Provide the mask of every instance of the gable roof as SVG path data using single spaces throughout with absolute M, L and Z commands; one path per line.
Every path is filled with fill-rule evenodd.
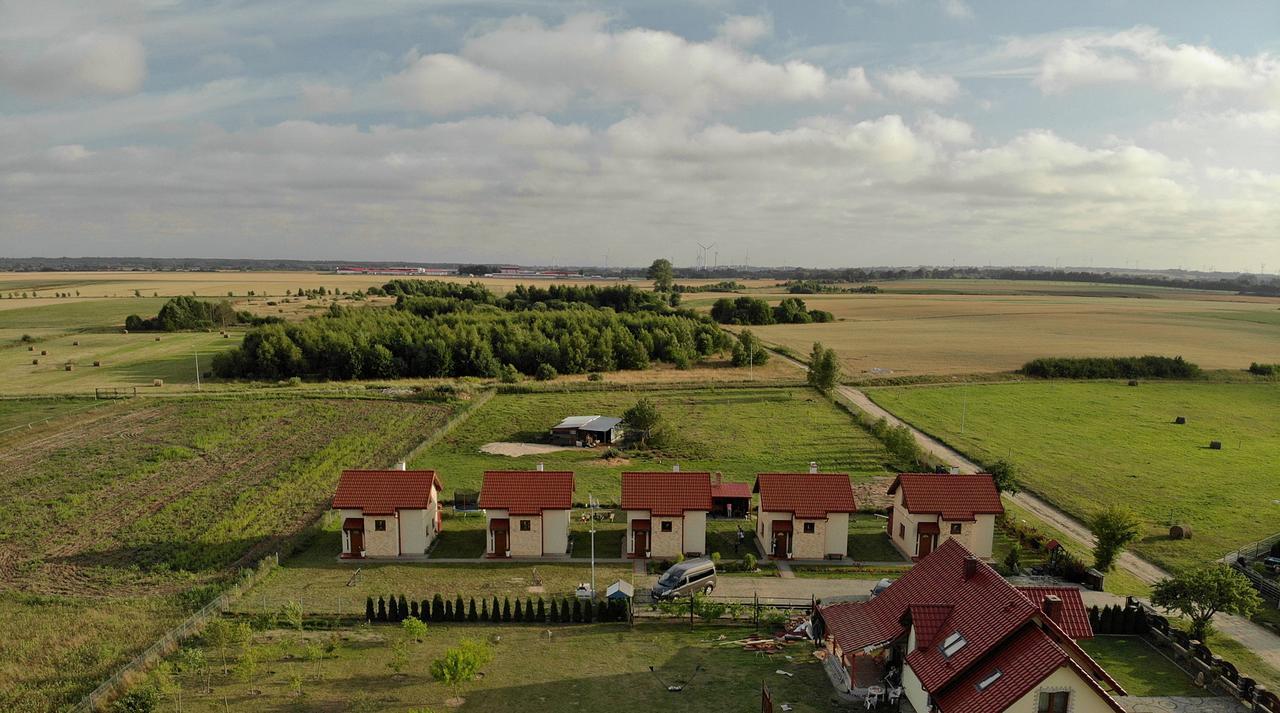
M 740 482 L 722 482 L 711 485 L 711 494 L 712 498 L 750 499 L 752 495 L 752 489 L 749 484 Z
M 343 470 L 332 503 L 334 509 L 360 509 L 366 514 L 393 514 L 399 509 L 424 509 L 429 506 L 432 490 L 442 490 L 441 481 L 433 470 Z
M 905 508 L 910 512 L 940 515 L 944 520 L 957 521 L 974 521 L 977 514 L 999 514 L 1005 512 L 991 474 L 958 474 L 900 473 L 887 491 L 891 496 L 902 488 Z
M 687 510 L 710 510 L 712 506 L 710 476 L 709 472 L 623 472 L 622 477 L 621 507 L 625 510 L 649 510 L 652 516 L 681 516 Z
M 1052 595 L 1060 598 L 1062 602 L 1061 616 L 1054 622 L 1072 639 L 1076 640 L 1093 638 L 1094 634 L 1089 618 L 1088 610 L 1083 601 L 1080 589 L 1072 587 L 1022 586 L 1016 588 L 1037 606 L 1042 606 L 1045 597 Z
M 546 509 L 563 510 L 571 509 L 573 504 L 574 473 L 566 471 L 485 471 L 478 504 L 481 509 L 506 509 L 513 515 L 539 515 Z
M 599 432 L 611 429 L 622 422 L 622 418 L 595 415 L 587 416 L 573 416 L 567 417 L 554 427 L 553 430 L 564 429 L 572 429 Z
M 856 505 L 848 475 L 843 473 L 760 473 L 757 477 L 753 490 L 760 493 L 760 506 L 762 510 L 772 512 L 792 512 L 796 518 L 817 519 L 826 517 L 830 512 L 842 512 L 851 513 L 856 511 Z
M 1025 626 L 1039 630 L 1057 652 L 1052 670 L 1069 658 L 1076 667 L 1081 660 L 1118 691 L 1120 687 L 1075 644 L 1064 629 L 1041 614 L 1039 605 L 976 557 L 974 573 L 965 578 L 965 561 L 973 555 L 954 539 L 949 539 L 876 597 L 866 602 L 846 602 L 818 608 L 826 629 L 845 653 L 853 653 L 904 637 L 912 625 L 916 627 L 917 648 L 907 653 L 906 660 L 926 691 L 937 697 L 959 685 L 960 679 L 979 669 L 975 683 L 990 674 L 991 662 L 1005 655 L 1005 648 L 1014 644 Z M 994 705 L 990 696 L 981 696 L 977 708 L 956 707 L 957 712 L 1001 710 L 1018 697 L 1009 698 L 1003 705 Z M 964 644 L 944 654 L 941 644 L 957 632 L 964 640 Z M 1014 655 L 1003 674 L 1013 681 L 1018 658 Z M 1016 671 L 1017 676 L 1034 677 L 1035 666 Z M 1010 696 L 1016 687 L 1007 682 L 998 689 Z M 1069 609 L 1070 593 L 1064 592 L 1064 612 Z M 1044 643 L 1034 642 L 1023 645 L 1041 647 Z M 953 713 L 952 708 L 941 706 L 942 712 Z M 1099 689 L 1108 702 L 1110 697 Z
M 976 665 L 935 698 L 938 709 L 947 713 L 986 713 L 1003 710 L 1029 692 L 1038 684 L 1068 661 L 1067 655 L 1038 627 L 1032 625 L 1024 627 L 990 657 Z M 977 684 L 999 669 L 1001 676 L 986 688 L 979 691 Z

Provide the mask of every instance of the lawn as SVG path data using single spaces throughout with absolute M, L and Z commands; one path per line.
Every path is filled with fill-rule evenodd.
M 1232 384 L 1185 382 L 1144 382 L 1137 388 L 1118 382 L 1029 382 L 1013 384 L 870 389 L 873 400 L 907 421 L 983 462 L 1006 457 L 1019 468 L 1024 485 L 1080 520 L 1086 519 L 1104 503 L 1126 503 L 1144 518 L 1143 535 L 1132 546 L 1136 552 L 1167 567 L 1176 568 L 1216 559 L 1241 545 L 1261 539 L 1280 530 L 1280 481 L 1273 477 L 1280 454 L 1280 439 L 1276 438 L 1275 414 L 1280 412 L 1280 383 Z M 1168 538 L 1168 526 L 1175 522 L 1191 524 L 1194 538 L 1177 542 Z M 1223 442 L 1223 450 L 1208 449 L 1211 439 Z M 1187 425 L 1174 425 L 1175 416 L 1186 416 Z
M 391 670 L 391 640 L 404 638 L 399 630 L 385 625 L 340 631 L 333 653 L 323 653 L 331 634 L 272 630 L 257 635 L 251 649 L 260 659 L 251 674 L 224 676 L 215 665 L 211 692 L 203 692 L 204 678 L 196 672 L 178 675 L 184 710 L 199 711 L 295 709 L 361 711 L 452 710 L 445 702 L 454 692 L 429 678 L 429 662 L 464 636 L 492 644 L 494 658 L 483 670 L 483 677 L 462 687 L 463 711 L 508 711 L 560 713 L 567 710 L 703 711 L 709 713 L 759 709 L 761 682 L 770 686 L 776 704 L 788 703 L 796 713 L 835 710 L 828 701 L 831 689 L 819 662 L 807 653 L 811 647 L 800 643 L 789 648 L 790 660 L 780 655 L 762 656 L 733 647 L 714 647 L 712 642 L 722 634 L 730 640 L 751 633 L 751 628 L 713 627 L 647 623 L 632 628 L 615 624 L 552 626 L 431 624 L 422 642 L 409 642 L 408 664 L 401 675 Z M 682 693 L 667 692 L 666 683 L 689 682 Z
M 449 417 L 451 406 L 379 400 L 276 398 L 177 399 L 120 401 L 62 417 L 45 427 L 7 437 L 0 452 L 0 491 L 6 493 L 6 507 L 0 510 L 0 591 L 6 616 L 0 616 L 0 640 L 20 651 L 39 643 L 39 653 L 20 668 L 0 666 L 0 691 L 23 690 L 27 709 L 47 709 L 69 702 L 145 645 L 158 632 L 204 602 L 229 571 L 281 546 L 323 512 L 342 467 L 388 466 L 398 455 L 406 453 Z
M 618 502 L 621 472 L 628 470 L 670 470 L 677 462 L 684 471 L 721 471 L 727 481 L 753 482 L 758 471 L 805 471 L 810 461 L 817 461 L 824 471 L 845 471 L 856 477 L 884 474 L 892 469 L 892 459 L 879 442 L 856 425 L 850 416 L 807 388 L 702 388 L 643 391 L 562 392 L 498 395 L 473 414 L 469 420 L 413 461 L 413 467 L 436 469 L 442 475 L 446 496 L 457 488 L 478 490 L 485 469 L 532 469 L 541 461 L 548 470 L 573 470 L 576 474 L 576 499 L 582 503 L 592 493 L 607 504 Z M 669 422 L 675 441 L 664 453 L 629 452 L 615 461 L 603 461 L 601 449 L 574 449 L 517 457 L 489 455 L 478 451 L 483 444 L 501 441 L 542 442 L 549 428 L 565 416 L 579 414 L 619 415 L 643 396 L 652 400 Z
M 17 429 L 24 427 L 45 427 L 44 421 L 101 406 L 105 403 L 89 399 L 53 398 L 31 399 L 0 399 L 0 440 L 19 436 Z
M 1103 667 L 1125 690 L 1131 696 L 1186 696 L 1193 697 L 1206 695 L 1205 691 L 1193 685 L 1191 678 L 1161 653 L 1141 638 L 1131 637 L 1099 636 L 1093 639 L 1079 641 L 1081 647 Z

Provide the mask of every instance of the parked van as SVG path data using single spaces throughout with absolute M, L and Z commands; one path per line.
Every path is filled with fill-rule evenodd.
M 707 558 L 698 558 L 676 564 L 665 572 L 651 590 L 654 600 L 667 599 L 679 596 L 689 596 L 696 593 L 710 594 L 716 585 L 716 572 L 714 562 Z

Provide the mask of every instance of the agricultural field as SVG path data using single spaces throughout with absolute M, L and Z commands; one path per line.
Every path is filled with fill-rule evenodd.
M 1145 382 L 1134 388 L 1119 382 L 1040 382 L 1032 383 L 870 389 L 867 393 L 880 405 L 981 462 L 1006 458 L 1019 467 L 1025 486 L 1082 521 L 1103 503 L 1129 503 L 1147 523 L 1134 551 L 1166 567 L 1176 568 L 1217 559 L 1238 547 L 1280 530 L 1280 482 L 1275 479 L 1275 464 L 1280 458 L 1280 439 L 1276 439 L 1275 414 L 1280 412 L 1280 383 Z M 1169 540 L 1168 527 L 1177 522 L 1193 526 L 1192 540 Z M 1222 441 L 1222 451 L 1208 448 L 1211 440 Z M 1176 416 L 1186 416 L 1186 425 L 1173 424 Z
M 722 472 L 726 481 L 753 482 L 758 471 L 806 471 L 808 462 L 816 460 L 823 471 L 847 472 L 859 479 L 888 473 L 896 464 L 878 441 L 856 425 L 852 417 L 809 388 L 700 388 L 667 390 L 552 392 L 497 395 L 430 449 L 415 458 L 412 467 L 438 470 L 442 477 L 447 498 L 456 489 L 478 490 L 485 470 L 532 469 L 541 461 L 547 470 L 573 470 L 576 474 L 576 498 L 583 502 L 589 492 L 607 503 L 616 502 L 620 492 L 620 473 L 626 470 L 669 470 L 678 463 L 682 470 Z M 619 415 L 642 397 L 650 398 L 668 421 L 672 444 L 661 452 L 624 450 L 618 457 L 604 460 L 602 449 L 570 449 L 514 457 L 481 453 L 480 447 L 493 442 L 541 443 L 552 426 L 565 416 L 589 414 Z
M 1280 300 L 1242 297 L 1230 299 L 1220 294 L 1155 289 L 1148 298 L 1039 294 L 917 294 L 801 295 L 808 307 L 833 312 L 837 322 L 749 327 L 766 342 L 806 355 L 815 340 L 837 350 L 846 376 L 855 380 L 924 375 L 966 375 L 1016 370 L 1030 359 L 1047 356 L 1130 356 L 1153 354 L 1184 357 L 1206 369 L 1246 369 L 1251 361 L 1280 361 Z M 760 294 L 773 303 L 773 295 Z
M 0 435 L 0 490 L 8 494 L 0 516 L 0 627 L 0 709 L 43 710 L 72 701 L 163 631 L 212 595 L 226 574 L 284 546 L 322 513 L 342 467 L 385 466 L 409 451 L 450 416 L 451 405 L 374 400 L 279 398 L 125 400 L 62 416 L 41 427 Z
M 405 638 L 394 626 L 381 625 L 330 632 L 266 631 L 255 635 L 251 648 L 260 659 L 252 672 L 224 675 L 214 649 L 205 649 L 205 658 L 213 663 L 208 679 L 212 690 L 204 691 L 207 676 L 195 670 L 173 676 L 181 691 L 183 711 L 219 711 L 229 709 L 282 710 L 302 707 L 308 710 L 385 711 L 430 710 L 551 712 L 619 709 L 642 711 L 675 710 L 713 713 L 759 709 L 761 682 L 768 684 L 776 704 L 787 703 L 795 713 L 835 710 L 829 700 L 831 688 L 819 662 L 798 645 L 792 657 L 756 655 L 734 646 L 714 646 L 718 636 L 730 641 L 753 633 L 751 627 L 644 623 L 633 628 L 618 624 L 564 625 L 554 626 L 430 624 L 422 642 L 410 641 L 407 667 L 399 674 L 391 669 L 391 641 Z M 447 705 L 456 692 L 430 679 L 429 663 L 465 636 L 492 645 L 494 656 L 478 680 L 461 686 L 462 706 Z M 666 683 L 690 682 L 680 694 L 667 691 Z

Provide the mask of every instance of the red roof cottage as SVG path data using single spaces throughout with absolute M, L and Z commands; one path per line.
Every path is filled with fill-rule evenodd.
M 710 473 L 706 472 L 623 472 L 621 506 L 626 513 L 627 531 L 627 551 L 630 557 L 674 558 L 680 555 L 700 555 L 706 552 L 706 517 L 712 506 Z
M 394 470 L 343 470 L 332 504 L 333 508 L 339 510 L 342 521 L 342 558 L 390 557 L 424 554 L 438 534 L 441 526 L 439 496 L 442 488 L 440 480 L 434 470 L 405 470 L 403 462 Z
M 814 634 L 826 652 L 824 664 L 838 689 L 861 696 L 884 676 L 899 683 L 901 693 L 918 712 L 965 713 L 1037 712 L 1042 713 L 1123 713 L 1112 694 L 1125 696 L 1123 689 L 1077 645 L 1076 640 L 1093 636 L 1079 590 L 1070 588 L 1017 588 L 951 538 L 872 600 L 819 606 L 814 617 Z
M 957 474 L 901 473 L 887 491 L 894 498 L 886 528 L 891 541 L 905 556 L 915 559 L 925 557 L 947 539 L 957 539 L 969 550 L 984 559 L 991 559 L 996 515 L 1005 511 L 990 474 Z
M 770 557 L 781 559 L 841 559 L 847 556 L 849 516 L 857 510 L 848 474 L 839 473 L 818 473 L 815 466 L 807 473 L 762 473 L 758 475 L 753 490 L 759 494 L 756 534 L 759 549 Z
M 573 505 L 574 473 L 562 471 L 544 471 L 540 469 L 535 471 L 485 471 L 478 506 L 486 511 L 486 557 L 565 557 L 569 549 L 569 516 Z

